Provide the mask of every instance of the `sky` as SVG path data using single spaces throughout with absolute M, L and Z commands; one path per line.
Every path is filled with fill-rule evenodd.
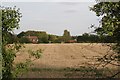
M 50 34 L 61 35 L 62 35 L 64 30 L 67 29 L 69 32 L 70 30 L 71 35 L 78 35 L 82 34 L 86 32 L 90 32 L 94 30 L 89 28 L 91 25 L 92 24 L 98 25 L 99 21 L 97 16 L 96 16 L 94 12 L 90 11 L 89 7 L 94 5 L 96 3 L 94 2 L 63 2 L 65 1 L 57 2 L 49 2 L 45 1 L 47 2 L 2 2 L 2 6 L 6 6 L 10 7 L 17 6 L 15 7 L 20 8 L 20 12 L 22 13 L 22 17 L 20 23 L 20 28 L 18 30 L 14 30 L 15 33 L 17 34 L 23 31 L 31 30 L 40 31 L 45 31 Z

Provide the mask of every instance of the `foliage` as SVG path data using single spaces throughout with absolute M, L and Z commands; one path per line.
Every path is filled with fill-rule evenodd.
M 101 26 L 100 26 L 95 30 L 98 34 L 103 36 L 104 35 L 108 35 L 113 37 L 111 38 L 115 38 L 114 39 L 117 44 L 117 45 L 115 46 L 120 47 L 119 43 L 120 45 L 120 40 L 119 36 L 120 34 L 120 2 L 101 2 L 99 3 L 93 6 L 95 7 L 91 8 L 92 11 L 96 12 L 97 17 L 98 16 L 102 16 L 101 23 L 100 21 Z M 119 50 L 118 53 L 120 52 Z
M 7 39 L 8 43 L 11 44 L 18 41 L 18 37 L 14 34 L 13 34 L 10 32 L 8 32 Z
M 42 50 L 40 48 L 39 50 L 33 51 L 30 50 L 28 51 L 30 55 L 29 54 L 29 58 L 34 57 L 35 59 L 39 59 L 41 56 Z
M 55 35 L 48 35 L 49 39 L 48 37 L 49 42 L 50 40 L 53 44 L 57 38 L 57 36 Z
M 63 36 L 62 37 L 60 36 L 48 34 L 46 32 L 42 31 L 28 31 L 19 33 L 17 36 L 18 37 L 20 42 L 24 43 L 28 43 L 27 42 L 23 40 L 23 36 L 25 38 L 27 36 L 34 36 L 38 37 L 38 43 L 46 43 L 50 42 L 55 43 L 67 42 L 71 39 L 70 32 L 66 30 L 65 29 Z M 22 41 L 21 42 L 21 40 L 22 40 Z
M 63 40 L 62 36 L 57 36 L 57 40 L 56 38 L 55 43 L 59 43 L 63 42 Z
M 102 36 L 106 35 L 111 36 L 115 43 L 117 43 L 113 46 L 114 45 L 108 45 L 117 53 L 115 53 L 111 55 L 112 54 L 108 54 L 104 56 L 101 60 L 104 62 L 104 58 L 106 62 L 107 60 L 107 64 L 110 64 L 111 61 L 116 61 L 116 59 L 119 63 L 120 59 L 120 37 L 119 39 L 120 33 L 120 1 L 118 2 L 101 2 L 97 1 L 99 2 L 90 9 L 95 12 L 98 17 L 101 17 L 100 26 L 95 29 L 95 32 L 102 37 Z M 110 77 L 114 77 L 119 74 L 120 74 L 120 70 L 117 74 L 116 72 L 116 75 Z M 114 54 L 116 55 L 114 56 L 113 56 Z M 109 58 L 106 57 L 110 56 L 109 57 Z
M 28 39 L 25 37 L 30 35 L 31 36 L 37 36 L 39 40 L 38 43 L 49 43 L 47 42 L 55 43 L 68 42 L 70 40 L 76 40 L 77 38 L 77 42 L 80 43 L 97 43 L 95 42 L 102 43 L 113 43 L 116 41 L 111 37 L 113 36 L 106 35 L 102 36 L 102 37 L 98 35 L 94 34 L 91 34 L 85 33 L 81 35 L 77 36 L 70 36 L 69 31 L 68 34 L 66 30 L 67 35 L 64 34 L 63 36 L 59 36 L 50 34 L 46 34 L 46 32 L 36 31 L 28 31 L 26 32 L 22 32 L 17 35 L 18 38 L 20 43 L 30 43 L 29 39 Z
M 42 31 L 25 31 L 27 32 L 22 32 L 17 35 L 20 41 L 22 38 L 22 42 L 24 43 L 29 43 L 26 39 L 24 42 L 23 38 L 25 38 L 27 36 L 34 36 L 38 37 L 38 43 L 48 43 L 48 39 L 49 37 L 47 33 Z M 28 42 L 26 42 L 26 41 L 27 41 Z
M 25 47 L 23 46 L 19 43 L 18 42 L 16 37 L 13 37 L 15 38 L 15 42 L 14 40 L 12 36 L 14 35 L 12 34 L 14 29 L 18 29 L 19 27 L 19 23 L 21 16 L 22 18 L 20 11 L 19 13 L 19 9 L 16 9 L 16 7 L 13 8 L 9 7 L 3 7 L 1 8 L 2 12 L 2 79 L 5 80 L 9 78 L 9 80 L 16 77 L 19 73 L 21 73 L 26 69 L 27 69 L 27 68 L 32 60 L 30 58 L 25 61 L 27 62 L 23 63 L 22 62 L 17 64 L 17 65 L 14 64 L 14 60 L 16 56 L 16 52 L 17 54 L 22 47 Z M 34 53 L 38 53 L 33 55 L 36 56 L 38 55 L 37 59 L 41 57 L 40 56 L 42 52 L 40 51 L 34 51 Z M 8 38 L 12 37 L 12 39 L 10 39 Z M 13 42 L 10 41 L 12 40 Z M 13 43 L 11 44 L 8 43 Z M 23 71 L 21 72 L 19 71 Z
M 25 37 L 21 37 L 20 39 L 19 37 L 19 42 L 22 43 L 30 43 L 29 39 Z
M 21 15 L 22 14 L 18 11 L 20 10 L 15 8 L 17 7 L 12 8 L 8 7 L 3 7 L 1 8 L 2 12 L 2 54 L 3 58 L 2 59 L 2 68 L 3 66 L 2 72 L 3 80 L 5 78 L 9 78 L 13 77 L 12 73 L 13 65 L 12 66 L 14 59 L 15 55 L 16 56 L 14 51 L 12 50 L 14 49 L 6 49 L 6 47 L 9 42 L 8 38 L 9 34 L 10 33 L 11 33 L 13 29 L 18 28 L 20 27 L 18 26 L 19 24 L 20 19 Z M 19 50 L 18 45 L 15 44 L 14 47 L 15 50 Z
M 25 31 L 24 33 L 23 31 L 16 36 L 19 38 L 20 38 L 24 36 L 25 36 Z
M 63 42 L 67 42 L 71 39 L 70 32 L 66 30 L 64 30 L 64 33 L 62 37 L 63 38 Z
M 115 43 L 115 42 L 112 37 L 113 36 L 109 36 L 105 35 L 101 37 L 101 36 L 95 34 L 91 34 L 85 33 L 82 35 L 77 37 L 77 42 L 80 43 Z
M 21 76 L 25 73 L 28 72 L 29 69 L 32 64 L 32 62 L 40 58 L 41 58 L 42 54 L 42 50 L 40 49 L 35 51 L 29 50 L 28 49 L 29 57 L 29 58 L 24 61 L 26 62 L 22 62 L 15 64 L 15 65 L 13 73 L 14 76 L 12 77 L 16 77 Z

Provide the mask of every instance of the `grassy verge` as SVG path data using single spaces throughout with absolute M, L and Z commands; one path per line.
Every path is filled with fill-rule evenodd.
M 74 68 L 66 67 L 68 68 L 31 68 L 30 67 L 29 72 L 34 72 L 34 75 L 40 73 L 39 76 L 44 75 L 45 78 L 46 76 L 45 77 L 44 73 L 47 74 L 48 73 L 47 77 L 48 75 L 49 76 L 54 75 L 55 78 L 55 75 L 59 75 L 59 78 L 61 76 L 62 78 L 64 75 L 64 78 L 87 78 L 85 77 L 90 78 L 102 78 L 109 77 L 109 76 L 113 74 L 111 73 L 114 73 L 118 70 L 111 70 L 111 72 L 107 70 L 109 69 L 103 68 L 105 69 L 93 69 L 88 67 L 84 67 Z M 62 76 L 61 75 L 62 73 Z

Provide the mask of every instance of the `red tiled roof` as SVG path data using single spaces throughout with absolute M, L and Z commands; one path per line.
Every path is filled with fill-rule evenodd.
M 37 39 L 39 37 L 35 36 L 27 36 L 27 38 Z
M 27 36 L 25 37 L 29 39 L 29 41 L 31 41 L 33 43 L 38 43 L 38 37 L 36 36 Z

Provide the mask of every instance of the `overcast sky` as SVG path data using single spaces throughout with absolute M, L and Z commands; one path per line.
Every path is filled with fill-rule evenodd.
M 98 17 L 96 17 L 95 13 L 89 10 L 89 6 L 91 6 L 95 4 L 95 2 L 3 2 L 2 5 L 5 6 L 9 6 L 14 7 L 12 6 L 17 6 L 17 8 L 20 8 L 20 12 L 22 13 L 22 17 L 20 23 L 20 29 L 13 31 L 16 33 L 20 33 L 22 31 L 32 30 L 41 31 L 46 31 L 46 32 L 51 34 L 62 35 L 64 30 L 66 29 L 70 31 L 71 35 L 78 35 L 82 34 L 86 32 L 90 32 L 93 30 L 88 28 L 91 24 L 95 24 L 98 25 Z

